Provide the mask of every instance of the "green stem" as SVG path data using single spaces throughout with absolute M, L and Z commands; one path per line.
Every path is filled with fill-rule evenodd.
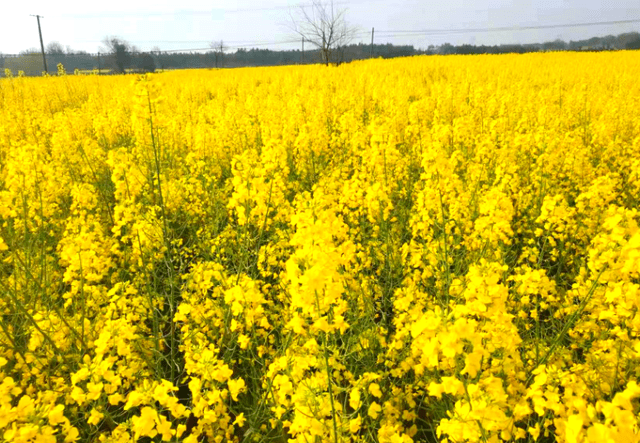
M 337 443 L 338 441 L 338 433 L 336 415 L 332 386 L 331 375 L 329 363 L 327 343 L 327 334 L 325 331 L 323 341 L 324 353 L 324 357 L 326 366 L 329 397 L 330 397 L 330 402 L 332 413 L 332 417 L 334 432 L 334 442 Z
M 605 269 L 604 267 L 599 273 L 593 283 L 589 291 L 576 310 L 569 318 L 547 352 L 536 367 L 546 364 L 549 359 L 562 340 L 569 329 L 583 312 L 595 291 L 598 281 Z M 529 386 L 533 378 L 533 371 L 531 371 L 524 385 Z

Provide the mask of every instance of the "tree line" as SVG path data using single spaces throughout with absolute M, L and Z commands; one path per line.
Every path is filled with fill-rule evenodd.
M 150 51 L 141 51 L 133 45 L 122 39 L 115 37 L 107 37 L 103 42 L 104 52 L 97 54 L 74 50 L 57 42 L 49 43 L 46 48 L 48 64 L 52 68 L 61 63 L 69 73 L 75 70 L 88 71 L 99 69 L 103 72 L 117 73 L 130 72 L 146 72 L 165 69 L 211 68 L 223 68 L 321 63 L 326 63 L 327 55 L 323 48 L 307 49 L 303 54 L 301 49 L 289 50 L 278 50 L 254 48 L 240 48 L 230 52 L 221 42 L 212 45 L 212 50 L 200 53 L 188 52 L 164 52 L 158 49 Z M 333 51 L 331 61 L 338 64 L 373 57 L 391 58 L 418 55 L 479 54 L 523 53 L 544 51 L 617 50 L 626 50 L 640 49 L 640 32 L 627 33 L 567 42 L 560 40 L 536 44 L 473 45 L 468 44 L 454 45 L 447 43 L 437 46 L 433 45 L 425 49 L 418 49 L 411 45 L 376 44 L 372 45 L 362 43 L 339 46 Z M 11 70 L 15 75 L 21 70 L 27 75 L 41 75 L 43 69 L 40 51 L 34 48 L 10 56 L 0 54 L 0 76 L 6 68 Z
M 221 51 L 214 49 L 204 52 L 164 52 L 159 50 L 141 51 L 119 38 L 108 50 L 99 54 L 69 49 L 64 51 L 47 52 L 48 65 L 52 68 L 61 63 L 69 73 L 77 69 L 81 71 L 107 70 L 111 73 L 136 72 L 147 72 L 158 70 L 200 68 L 228 68 L 323 63 L 325 56 L 320 49 L 306 49 L 303 54 L 301 49 L 289 50 L 278 50 L 254 48 L 240 48 L 232 52 L 225 49 Z M 348 45 L 339 48 L 335 63 L 342 63 L 369 58 L 372 53 L 374 57 L 390 58 L 416 55 L 424 53 L 409 45 L 376 44 L 372 47 L 361 43 Z M 41 75 L 43 69 L 40 51 L 33 49 L 14 56 L 4 56 L 0 54 L 0 73 L 9 68 L 15 75 L 19 71 L 24 71 L 25 75 Z
M 636 32 L 618 34 L 617 36 L 609 35 L 602 37 L 593 37 L 588 39 L 566 42 L 560 39 L 543 43 L 525 44 L 507 44 L 490 46 L 486 45 L 474 45 L 470 44 L 452 45 L 448 43 L 438 46 L 430 46 L 425 52 L 428 54 L 491 54 L 514 53 L 522 53 L 546 51 L 596 51 L 619 50 L 635 50 L 640 49 L 640 33 Z

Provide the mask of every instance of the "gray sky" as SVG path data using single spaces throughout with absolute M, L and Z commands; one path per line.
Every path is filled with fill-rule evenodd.
M 257 43 L 271 43 L 260 47 L 275 49 L 297 48 L 300 44 L 274 44 L 298 38 L 287 28 L 290 11 L 295 11 L 300 0 L 249 1 L 197 0 L 111 0 L 106 2 L 33 0 L 28 2 L 7 1 L 0 16 L 0 52 L 15 53 L 28 48 L 39 47 L 36 19 L 28 14 L 40 14 L 45 45 L 54 40 L 76 49 L 97 52 L 101 41 L 106 35 L 118 35 L 145 51 L 157 46 L 162 50 L 208 48 L 209 42 L 222 39 L 230 46 Z M 405 35 L 397 31 L 508 27 L 513 26 L 550 25 L 640 19 L 640 0 L 394 0 L 335 0 L 339 8 L 347 8 L 347 20 L 362 31 L 355 41 L 370 42 L 370 30 L 375 27 L 375 43 L 411 44 L 420 48 L 449 42 L 453 44 L 471 43 L 477 44 L 524 43 L 541 42 L 561 38 L 567 41 L 640 30 L 640 23 L 513 31 L 491 32 L 480 31 L 464 33 Z

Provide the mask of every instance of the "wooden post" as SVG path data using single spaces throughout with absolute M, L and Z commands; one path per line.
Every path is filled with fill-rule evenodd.
M 374 32 L 374 28 L 372 27 L 371 43 L 370 54 L 370 58 L 374 57 L 373 56 Z
M 44 48 L 42 35 L 40 21 L 41 16 L 39 15 L 31 15 L 36 17 L 37 19 L 41 49 L 42 55 L 44 68 L 44 72 L 48 72 L 45 53 L 45 49 Z

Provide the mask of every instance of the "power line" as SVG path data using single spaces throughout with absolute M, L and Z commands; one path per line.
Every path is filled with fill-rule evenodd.
M 295 40 L 268 42 L 251 42 L 253 43 L 246 42 L 245 44 L 229 45 L 225 44 L 225 49 L 233 49 L 251 47 L 288 44 L 299 43 L 299 40 Z M 215 48 L 209 47 L 204 48 L 191 48 L 181 49 L 161 50 L 157 51 L 153 50 L 143 51 L 138 51 L 141 53 L 151 52 L 170 53 L 192 52 L 201 51 L 215 51 Z M 96 53 L 66 54 L 69 56 L 99 56 L 100 52 Z M 19 57 L 33 55 L 38 55 L 36 54 L 2 54 L 6 57 Z
M 210 43 L 214 40 L 208 39 L 210 40 L 135 40 L 125 39 L 129 42 L 137 44 L 146 43 L 206 43 Z M 257 42 L 254 40 L 230 41 L 225 41 L 225 47 L 227 43 L 232 44 L 242 44 L 265 43 L 263 42 Z M 75 42 L 80 43 L 101 43 L 105 40 L 75 40 Z M 280 43 L 279 41 L 274 43 Z M 299 40 L 295 40 L 296 42 Z
M 407 37 L 449 35 L 488 32 L 521 31 L 528 30 L 585 27 L 636 23 L 640 22 L 640 18 L 633 19 L 593 22 L 534 25 L 521 26 L 517 25 L 497 27 L 487 27 L 467 28 L 398 30 L 377 30 L 376 34 L 383 38 L 403 38 Z M 255 41 L 231 41 L 228 49 L 238 48 L 253 47 L 288 44 L 298 43 L 299 39 L 273 42 Z M 150 43 L 169 44 L 191 43 L 198 44 L 211 42 L 208 40 L 130 40 L 135 44 L 146 44 Z M 211 47 L 203 48 L 198 48 L 165 50 L 160 52 L 179 52 L 202 51 L 210 51 Z M 284 9 L 289 7 L 278 6 L 269 8 L 258 8 L 233 11 L 267 10 Z M 359 37 L 371 35 L 368 31 L 361 31 L 354 34 Z M 95 43 L 101 41 L 93 40 L 77 40 L 83 43 Z M 204 13 L 204 11 L 178 11 L 178 13 Z M 339 2 L 339 4 L 359 3 L 353 0 Z M 173 13 L 165 13 L 168 15 Z
M 523 30 L 544 29 L 564 28 L 590 26 L 605 25 L 635 23 L 640 22 L 640 19 L 631 19 L 627 20 L 623 20 L 596 22 L 559 24 L 549 25 L 515 26 L 499 27 L 473 28 L 445 29 L 409 30 L 396 30 L 378 31 L 378 33 L 387 33 L 408 35 L 433 35 L 458 33 L 481 32 L 490 32 L 513 31 Z
M 258 42 L 245 44 L 235 45 L 225 45 L 226 48 L 230 49 L 250 47 L 263 46 L 275 45 L 296 43 L 300 41 L 296 40 L 292 40 L 275 42 Z M 185 49 L 163 50 L 159 51 L 165 53 L 174 52 L 178 52 L 201 51 L 213 51 L 214 49 L 210 47 L 206 48 L 199 48 Z
M 378 30 L 376 33 L 386 37 L 419 36 L 422 35 L 440 35 L 476 32 L 496 32 L 526 30 L 563 28 L 605 25 L 639 23 L 640 19 L 630 19 L 628 20 L 623 20 L 596 22 L 543 25 L 517 26 L 496 27 L 474 28 L 435 29 L 417 30 Z M 209 40 L 132 40 L 133 43 L 209 43 Z M 248 46 L 255 45 L 267 45 L 272 43 L 244 41 L 234 41 L 228 43 L 247 43 Z M 370 31 L 361 31 L 354 34 L 361 36 L 370 36 Z M 274 42 L 274 44 L 294 43 L 298 40 L 289 40 L 282 42 Z M 99 42 L 95 40 L 79 40 L 79 42 L 88 43 Z M 231 46 L 234 47 L 240 47 L 243 45 Z M 396 35 L 385 35 L 387 34 L 398 34 Z

